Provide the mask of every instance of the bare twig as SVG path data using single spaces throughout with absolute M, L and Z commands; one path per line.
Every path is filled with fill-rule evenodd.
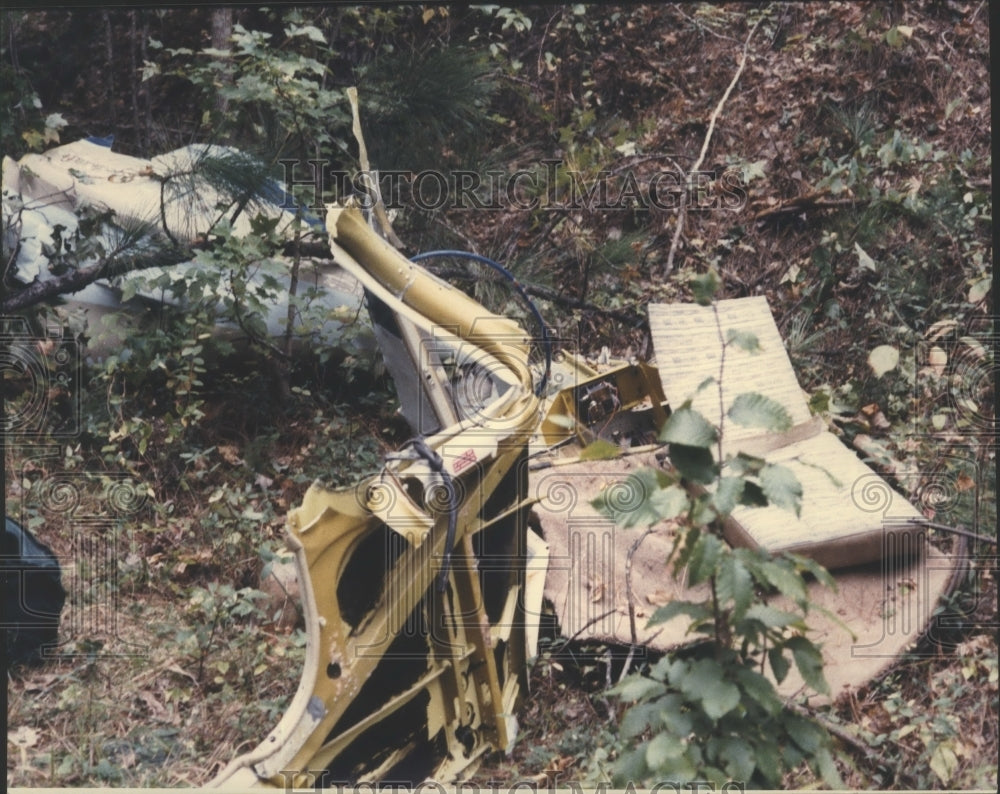
M 736 72 L 727 88 L 710 117 L 708 129 L 698 158 L 689 171 L 688 176 L 694 174 L 703 163 L 718 119 L 733 89 L 743 73 L 748 57 L 748 49 L 751 40 L 762 21 L 763 16 L 752 27 L 744 43 L 740 62 Z M 672 270 L 675 256 L 683 230 L 686 217 L 686 202 L 681 202 L 678 212 L 677 220 L 671 245 L 663 273 L 665 278 Z
M 810 211 L 819 211 L 831 209 L 839 209 L 847 207 L 855 207 L 870 203 L 870 200 L 860 200 L 856 198 L 820 198 L 820 192 L 808 195 L 796 197 L 783 202 L 777 206 L 759 211 L 754 217 L 754 221 L 758 223 L 775 218 L 780 215 L 804 213 Z
M 638 639 L 636 623 L 635 607 L 631 585 L 632 577 L 632 563 L 634 555 L 647 536 L 653 532 L 653 526 L 648 526 L 641 536 L 634 541 L 628 552 L 625 565 L 625 584 L 630 630 L 630 650 L 621 674 L 621 680 L 627 675 L 633 656 L 634 649 L 638 646 Z
M 615 613 L 617 610 L 613 608 L 593 618 L 581 627 L 570 637 L 564 640 L 552 653 L 558 653 L 560 652 L 584 633 L 588 628 Z

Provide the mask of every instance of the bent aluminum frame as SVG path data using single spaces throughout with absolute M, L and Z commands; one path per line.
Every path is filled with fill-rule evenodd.
M 527 444 L 539 420 L 539 401 L 532 389 L 526 333 L 512 321 L 492 314 L 463 293 L 429 274 L 376 236 L 356 209 L 333 209 L 328 218 L 335 260 L 363 283 L 370 296 L 462 361 L 472 361 L 493 380 L 492 402 L 464 412 L 461 420 L 387 458 L 383 471 L 353 488 L 333 490 L 314 484 L 287 520 L 287 533 L 299 573 L 307 636 L 306 662 L 298 690 L 285 716 L 255 749 L 233 760 L 212 782 L 216 786 L 322 787 L 367 782 L 453 781 L 468 773 L 488 750 L 510 748 L 517 729 L 513 713 L 525 680 L 526 660 L 541 599 L 540 580 L 530 603 L 525 597 L 526 579 L 544 579 L 546 547 L 528 528 Z

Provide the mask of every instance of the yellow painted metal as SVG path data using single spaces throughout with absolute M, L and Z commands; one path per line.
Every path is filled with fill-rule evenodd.
M 610 418 L 610 413 L 631 411 L 647 403 L 652 415 L 654 427 L 661 427 L 667 418 L 664 395 L 658 371 L 646 363 L 633 363 L 618 366 L 605 372 L 596 374 L 586 364 L 579 368 L 581 376 L 574 387 L 561 390 L 554 396 L 539 429 L 547 445 L 555 445 L 575 436 L 584 444 L 594 440 L 594 432 L 591 428 L 604 418 Z M 606 411 L 599 407 L 600 417 L 588 416 L 588 395 L 597 395 L 612 392 L 616 403 L 613 411 Z
M 305 667 L 298 691 L 285 716 L 258 747 L 234 760 L 213 782 L 219 786 L 267 785 L 304 787 L 386 781 L 415 783 L 427 777 L 450 782 L 467 773 L 487 750 L 509 748 L 515 727 L 511 712 L 524 680 L 525 617 L 522 597 L 528 548 L 527 443 L 539 419 L 539 402 L 532 390 L 527 334 L 512 321 L 492 314 L 467 296 L 415 266 L 370 230 L 357 210 L 332 211 L 328 220 L 335 258 L 399 316 L 461 352 L 506 386 L 495 400 L 476 414 L 424 440 L 448 475 L 454 497 L 450 504 L 440 498 L 447 480 L 425 456 L 400 454 L 387 461 L 382 472 L 353 488 L 331 490 L 314 484 L 287 520 L 288 544 L 296 554 L 308 640 Z M 449 568 L 444 591 L 436 583 L 446 560 Z M 449 512 L 454 514 L 454 544 L 448 549 Z

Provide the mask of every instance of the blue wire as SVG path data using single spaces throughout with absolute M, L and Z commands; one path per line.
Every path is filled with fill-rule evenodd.
M 423 252 L 412 257 L 410 261 L 417 262 L 434 257 L 449 257 L 469 259 L 487 265 L 510 281 L 513 287 L 527 304 L 535 318 L 541 330 L 541 340 L 545 356 L 545 369 L 539 383 L 535 389 L 535 396 L 542 396 L 550 373 L 552 356 L 551 349 L 551 342 L 545 322 L 541 314 L 524 289 L 517 280 L 513 273 L 498 263 L 482 255 L 466 251 L 445 249 Z

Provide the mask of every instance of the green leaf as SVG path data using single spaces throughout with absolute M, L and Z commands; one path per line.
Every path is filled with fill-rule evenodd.
M 782 701 L 770 680 L 756 671 L 742 666 L 737 669 L 736 676 L 738 683 L 744 692 L 770 715 L 777 715 L 783 707 Z
M 311 41 L 322 44 L 327 44 L 326 39 L 320 30 L 314 26 L 310 25 L 301 26 L 295 25 L 286 29 L 286 35 L 291 37 L 303 35 L 307 36 Z
M 765 788 L 774 789 L 782 789 L 782 777 L 784 768 L 782 764 L 779 744 L 768 737 L 760 737 L 756 743 L 756 753 L 757 773 L 763 777 L 766 782 Z
M 695 395 L 700 393 L 709 386 L 715 383 L 716 381 L 715 377 L 711 376 L 708 376 L 702 380 L 696 388 Z
M 787 714 L 785 718 L 785 724 L 789 734 L 796 745 L 807 754 L 811 755 L 819 751 L 827 741 L 828 736 L 825 730 L 813 719 L 795 714 Z
M 890 345 L 880 345 L 872 350 L 869 354 L 868 358 L 868 362 L 877 377 L 881 377 L 896 367 L 899 361 L 899 351 L 894 347 Z
M 660 711 L 660 719 L 665 728 L 676 736 L 685 737 L 689 735 L 694 728 L 694 722 L 690 713 L 685 707 L 684 698 L 678 693 L 671 693 L 659 699 L 656 704 Z
M 831 753 L 827 747 L 821 747 L 814 755 L 817 769 L 821 777 L 831 789 L 840 790 L 847 788 L 841 776 Z M 931 764 L 933 770 L 933 758 Z
M 731 780 L 749 781 L 754 771 L 756 766 L 754 749 L 751 744 L 742 738 L 730 737 L 720 739 L 718 757 L 725 763 L 725 770 Z
M 650 498 L 670 480 L 666 474 L 647 467 L 631 472 L 625 480 L 610 484 L 590 502 L 593 507 L 622 527 L 647 526 L 658 522 L 661 518 L 658 508 L 664 506 L 664 498 L 655 502 Z
M 741 619 L 749 607 L 753 597 L 753 579 L 749 571 L 738 556 L 734 554 L 726 554 L 720 564 L 716 582 L 717 596 L 721 605 L 725 607 L 731 600 L 733 604 L 733 616 L 735 620 Z
M 730 467 L 737 474 L 747 475 L 745 474 L 757 475 L 766 464 L 766 460 L 740 451 L 735 457 L 727 461 L 726 466 Z
M 684 478 L 697 483 L 710 484 L 715 480 L 718 472 L 713 455 L 710 449 L 679 444 L 669 444 L 668 451 L 670 460 Z
M 756 559 L 751 564 L 751 569 L 754 575 L 762 582 L 769 586 L 777 589 L 782 595 L 800 604 L 806 600 L 807 595 L 806 584 L 801 574 L 791 565 L 787 559 L 779 557 L 771 559 Z
M 760 478 L 761 487 L 769 502 L 784 508 L 793 510 L 798 517 L 801 513 L 802 497 L 803 493 L 801 484 L 791 469 L 778 464 L 769 464 L 761 471 Z
M 695 622 L 704 620 L 712 616 L 711 608 L 704 604 L 686 601 L 673 601 L 656 609 L 649 620 L 647 626 L 652 626 L 665 623 L 679 615 L 689 615 Z
M 786 553 L 785 556 L 796 564 L 801 569 L 812 575 L 824 586 L 835 592 L 838 590 L 836 581 L 826 568 L 819 563 L 812 559 L 804 556 L 790 553 Z
M 724 516 L 729 515 L 739 502 L 743 493 L 745 482 L 741 477 L 720 477 L 716 491 L 712 494 L 712 505 L 718 514 Z
M 684 786 L 694 779 L 699 776 L 699 771 L 689 756 L 691 745 L 677 743 L 678 751 L 674 754 L 666 758 L 664 764 L 657 769 L 656 779 L 670 781 L 671 788 L 678 785 Z
M 619 732 L 622 737 L 628 739 L 634 738 L 640 735 L 650 728 L 655 728 L 659 722 L 658 715 L 660 708 L 657 702 L 642 702 L 628 709 L 624 715 L 619 725 Z
M 579 460 L 583 461 L 592 460 L 610 460 L 619 457 L 621 453 L 621 449 L 618 445 L 603 439 L 597 439 L 582 450 L 579 455 Z
M 671 414 L 660 433 L 660 441 L 692 447 L 709 448 L 717 441 L 718 436 L 716 428 L 707 421 L 702 414 L 688 407 L 682 407 Z
M 784 657 L 784 648 L 781 646 L 776 646 L 768 650 L 768 659 L 776 680 L 780 684 L 786 677 L 790 669 L 790 662 Z
M 775 400 L 759 393 L 742 393 L 735 398 L 727 414 L 735 423 L 749 427 L 758 427 L 775 432 L 782 432 L 792 427 L 792 419 L 786 408 Z
M 676 485 L 670 486 L 656 490 L 652 493 L 649 499 L 649 507 L 657 516 L 659 520 L 668 520 L 676 517 L 681 514 L 688 505 L 689 495 L 684 489 Z
M 714 574 L 723 545 L 722 541 L 715 535 L 709 532 L 703 532 L 695 545 L 688 563 L 688 583 L 693 586 L 705 581 Z
M 706 273 L 695 276 L 689 281 L 693 296 L 695 300 L 699 305 L 706 306 L 710 305 L 721 283 L 717 274 L 713 269 Z
M 682 756 L 684 752 L 684 746 L 678 742 L 676 737 L 666 733 L 658 733 L 649 743 L 646 748 L 646 763 L 650 770 L 656 772 L 660 770 L 670 762 Z
M 768 505 L 768 501 L 759 484 L 749 480 L 744 483 L 744 489 L 739 503 L 746 506 L 752 506 L 763 507 Z
M 715 659 L 702 659 L 694 662 L 680 684 L 681 691 L 693 700 L 700 701 L 707 716 L 713 720 L 717 720 L 739 705 L 740 699 L 739 687 L 725 679 L 725 670 Z
M 761 351 L 761 347 L 757 335 L 751 332 L 742 331 L 735 329 L 728 329 L 726 340 L 727 344 L 733 345 L 747 352 L 756 353 Z
M 617 788 L 624 788 L 626 784 L 631 784 L 634 788 L 634 781 L 640 781 L 646 778 L 648 768 L 645 761 L 646 757 L 646 745 L 640 746 L 621 755 L 615 764 L 613 775 L 613 782 Z
M 799 615 L 783 611 L 769 605 L 757 603 L 750 607 L 745 614 L 746 619 L 750 619 L 758 621 L 768 628 L 776 628 L 788 626 L 804 627 L 802 619 Z
M 624 701 L 634 701 L 647 700 L 652 697 L 656 697 L 666 692 L 666 687 L 662 682 L 640 675 L 631 675 L 611 689 L 608 692 Z
M 829 694 L 829 686 L 823 674 L 823 661 L 821 653 L 814 643 L 802 636 L 797 636 L 789 639 L 785 644 L 792 652 L 796 665 L 806 684 L 820 694 Z

